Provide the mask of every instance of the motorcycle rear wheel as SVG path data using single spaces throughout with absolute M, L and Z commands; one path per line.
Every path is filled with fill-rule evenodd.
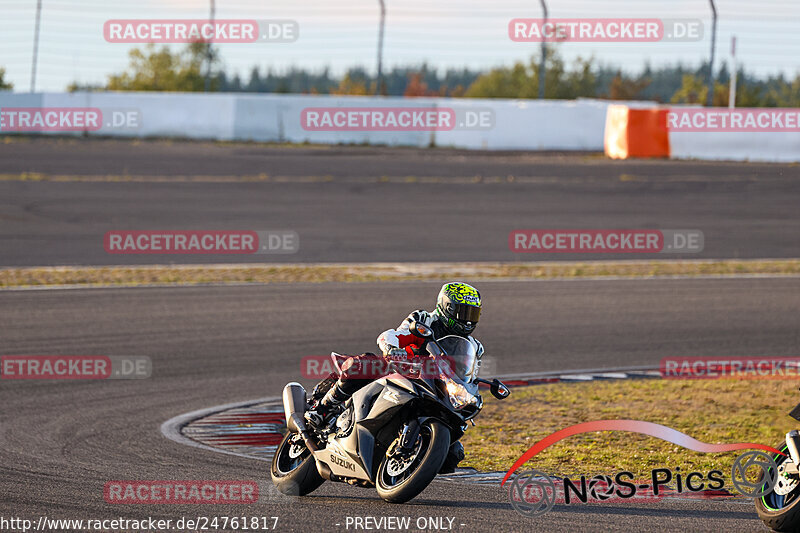
M 321 486 L 325 480 L 319 475 L 314 458 L 302 442 L 293 442 L 293 437 L 297 437 L 295 433 L 289 433 L 283 438 L 272 459 L 271 474 L 272 481 L 278 491 L 286 495 L 299 496 L 307 495 Z
M 785 496 L 778 495 L 773 492 L 755 500 L 756 511 L 763 523 L 775 531 L 782 532 L 793 532 L 800 531 L 800 487 L 798 487 Z M 786 443 L 783 441 L 774 447 L 784 453 L 788 453 Z M 787 456 L 775 455 L 773 458 L 778 465 L 787 460 Z
M 450 432 L 444 424 L 435 420 L 429 420 L 421 425 L 419 438 L 412 457 L 405 469 L 395 475 L 391 472 L 401 469 L 402 462 L 393 456 L 384 458 L 379 466 L 376 478 L 376 489 L 380 497 L 391 503 L 403 503 L 412 499 L 422 492 L 436 476 L 445 461 L 450 445 Z

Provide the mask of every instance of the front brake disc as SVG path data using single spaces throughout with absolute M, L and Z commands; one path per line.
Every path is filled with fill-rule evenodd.
M 800 483 L 800 477 L 790 475 L 785 472 L 785 467 L 786 463 L 785 461 L 778 466 L 778 472 L 776 484 L 772 490 L 777 494 L 783 496 L 787 495 L 793 491 Z
M 394 455 L 388 458 L 386 466 L 386 470 L 389 475 L 395 477 L 405 472 L 413 464 L 421 449 L 422 441 L 422 437 L 421 434 L 414 449 L 407 457 L 398 457 Z M 397 452 L 395 449 L 395 455 Z
M 297 439 L 293 439 L 291 443 L 289 448 L 288 453 L 290 459 L 295 459 L 301 456 L 306 449 L 305 444 L 301 440 Z

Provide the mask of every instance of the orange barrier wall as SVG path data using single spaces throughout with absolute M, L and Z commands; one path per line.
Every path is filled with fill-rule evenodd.
M 667 110 L 654 108 L 631 108 L 625 105 L 610 105 L 607 110 L 604 141 L 605 154 L 609 157 L 617 159 L 625 159 L 631 157 L 657 157 L 670 158 L 670 152 L 669 133 L 667 127 Z

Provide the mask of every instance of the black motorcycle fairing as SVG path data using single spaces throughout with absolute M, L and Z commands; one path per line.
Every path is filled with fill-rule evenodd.
M 382 435 L 386 426 L 396 426 L 391 421 L 401 418 L 397 416 L 399 410 L 403 409 L 406 404 L 416 398 L 409 392 L 383 380 L 377 380 L 356 392 L 351 399 L 353 411 L 354 430 L 344 437 L 333 437 L 339 444 L 342 449 L 346 450 L 351 459 L 359 464 L 366 472 L 370 472 L 373 480 L 376 468 L 374 461 L 376 449 L 385 451 L 387 445 L 378 440 Z M 388 428 L 389 432 L 395 428 Z
M 382 456 L 397 436 L 405 423 L 412 418 L 417 418 L 422 422 L 432 417 L 445 423 L 451 431 L 451 438 L 456 440 L 463 435 L 463 420 L 452 413 L 435 392 L 436 388 L 432 380 L 423 380 L 387 379 L 383 378 L 369 384 L 355 393 L 350 401 L 353 412 L 353 429 L 348 435 L 340 437 L 332 436 L 342 450 L 346 450 L 349 457 L 370 474 L 373 483 Z
M 790 416 L 796 420 L 800 421 L 800 404 L 799 404 L 793 408 L 789 414 Z
M 422 413 L 430 415 L 445 423 L 450 429 L 452 443 L 460 439 L 464 434 L 467 419 L 475 416 L 480 409 L 469 409 L 453 410 L 444 383 L 439 380 L 429 379 L 415 379 L 413 380 L 403 380 L 410 384 L 415 392 L 419 397 L 411 401 L 412 411 L 415 415 Z M 475 393 L 479 392 L 475 384 Z

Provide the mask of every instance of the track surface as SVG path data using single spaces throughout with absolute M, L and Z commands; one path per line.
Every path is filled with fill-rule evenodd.
M 346 516 L 455 516 L 458 531 L 587 531 L 591 530 L 764 531 L 748 501 L 674 501 L 627 507 L 618 505 L 560 506 L 536 520 L 524 518 L 511 509 L 504 490 L 498 487 L 436 482 L 410 505 L 394 506 L 379 500 L 375 491 L 328 483 L 310 497 L 295 501 L 271 496 L 248 508 L 229 506 L 112 506 L 103 502 L 102 489 L 105 481 L 127 479 L 266 479 L 265 463 L 184 447 L 162 437 L 159 424 L 178 414 L 213 405 L 279 394 L 282 384 L 297 377 L 299 357 L 331 351 L 353 352 L 371 348 L 376 333 L 400 320 L 406 311 L 428 301 L 438 285 L 434 283 L 388 283 L 31 291 L 7 291 L 0 296 L 3 354 L 66 354 L 149 355 L 153 361 L 153 376 L 150 380 L 90 382 L 0 381 L 0 515 L 34 519 L 40 515 L 61 518 L 157 517 L 259 515 L 280 516 L 280 531 L 343 531 Z M 480 285 L 487 305 L 478 335 L 491 353 L 501 358 L 497 369 L 503 373 L 608 366 L 656 364 L 664 356 L 705 355 L 797 355 L 800 351 L 796 319 L 800 310 L 800 278 L 722 280 L 490 282 Z M 646 417 L 646 413 L 630 413 L 631 418 Z
M 787 165 L 652 161 L 608 161 L 596 155 L 537 155 L 522 153 L 480 153 L 449 150 L 383 149 L 354 147 L 286 148 L 252 145 L 22 138 L 0 146 L 0 175 L 18 176 L 23 172 L 73 176 L 137 176 L 162 182 L 82 182 L 0 181 L 0 266 L 245 262 L 511 261 L 629 258 L 749 258 L 800 257 L 800 167 Z M 535 228 L 620 228 L 699 229 L 705 233 L 705 250 L 698 254 L 605 255 L 581 254 L 515 254 L 508 249 L 509 231 Z M 103 248 L 103 235 L 110 230 L 182 230 L 295 230 L 300 236 L 300 252 L 289 255 L 251 255 L 108 255 Z M 242 182 L 242 176 L 270 175 L 269 182 Z M 217 182 L 184 182 L 200 176 Z

